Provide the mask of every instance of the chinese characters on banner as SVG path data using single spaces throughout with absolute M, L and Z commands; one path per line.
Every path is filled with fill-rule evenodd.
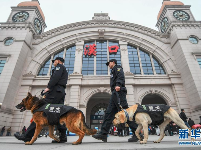
M 96 56 L 97 51 L 96 50 L 96 45 L 95 44 L 91 45 L 91 43 L 88 47 L 88 45 L 85 46 L 84 51 L 84 55 L 87 56 L 85 55 L 91 56 L 92 55 Z M 115 45 L 113 46 L 108 46 L 109 51 L 110 55 L 112 53 L 117 53 L 117 52 L 119 48 L 119 46 Z

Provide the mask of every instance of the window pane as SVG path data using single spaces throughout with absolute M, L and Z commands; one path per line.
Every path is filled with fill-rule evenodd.
M 129 46 L 127 46 L 128 50 L 129 62 L 130 67 L 130 71 L 135 74 L 141 74 L 139 61 L 137 49 L 135 47 L 127 45 Z
M 201 69 L 201 58 L 197 58 L 198 63 Z
M 50 59 L 50 57 L 44 64 L 42 68 L 41 66 L 40 72 L 39 70 L 38 76 L 47 76 L 48 70 L 49 72 Z
M 6 58 L 0 58 L 0 76 L 2 72 L 6 62 L 6 59 L 5 61 Z
M 82 62 L 83 60 L 82 64 L 83 62 L 82 70 L 82 74 L 85 75 L 94 75 L 94 55 L 88 56 L 90 55 L 85 55 L 84 53 L 84 49 L 83 50 L 83 58 Z M 84 48 L 87 46 L 89 47 L 89 45 L 91 45 L 95 44 L 95 41 L 91 41 L 93 42 L 88 42 L 84 44 Z M 96 49 L 97 47 L 99 45 L 96 45 Z M 96 54 L 98 55 L 97 52 Z
M 156 59 L 152 56 L 155 68 L 156 74 L 165 74 L 165 72 L 162 66 L 157 60 L 158 59 Z
M 106 65 L 105 64 L 107 61 L 107 41 L 98 41 L 95 43 L 98 43 L 96 44 L 100 46 L 98 48 L 97 46 L 96 52 L 97 50 L 96 61 L 96 66 L 97 64 L 96 71 L 96 75 L 106 75 L 109 73 L 105 72 L 107 73 L 103 72 L 106 70 L 106 71 L 108 70 Z
M 65 60 L 64 65 L 65 66 L 67 71 L 68 71 L 68 75 L 72 74 L 74 70 L 74 66 L 75 56 L 75 46 L 71 47 L 66 50 Z M 60 55 L 62 55 L 61 53 Z
M 143 71 L 145 75 L 153 75 L 153 70 L 150 58 L 149 54 L 141 50 L 140 51 L 140 57 L 142 61 L 142 65 Z

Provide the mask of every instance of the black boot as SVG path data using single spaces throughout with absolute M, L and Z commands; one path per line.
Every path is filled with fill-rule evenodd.
M 107 134 L 103 134 L 99 133 L 99 134 L 92 135 L 92 137 L 96 139 L 101 140 L 104 142 L 107 142 Z
M 128 139 L 128 142 L 137 142 L 139 140 L 135 134 L 134 132 L 132 137 Z
M 60 141 L 58 142 L 54 140 L 52 140 L 52 143 L 63 143 L 67 142 L 66 129 L 65 131 L 61 131 L 60 134 L 60 138 L 59 136 Z
M 16 139 L 21 140 L 25 142 L 31 141 L 32 138 L 28 138 L 23 135 L 18 134 L 20 133 L 16 133 L 14 134 L 15 138 L 18 138 Z

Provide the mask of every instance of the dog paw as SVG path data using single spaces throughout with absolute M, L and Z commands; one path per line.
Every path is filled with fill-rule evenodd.
M 60 142 L 60 139 L 59 138 L 55 138 L 56 141 L 59 142 Z
M 160 141 L 152 141 L 155 143 L 160 143 Z
M 140 141 L 140 144 L 146 144 L 148 142 L 146 141 Z
M 25 145 L 32 145 L 32 143 L 30 142 L 26 142 Z
M 77 145 L 83 143 L 81 142 L 73 142 L 72 145 Z

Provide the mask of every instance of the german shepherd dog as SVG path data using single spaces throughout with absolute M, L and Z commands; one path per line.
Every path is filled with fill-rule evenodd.
M 27 97 L 23 99 L 21 103 L 16 106 L 17 109 L 20 109 L 21 112 L 25 110 L 31 110 L 31 111 L 33 114 L 33 120 L 36 124 L 36 127 L 34 135 L 31 140 L 31 141 L 25 143 L 26 145 L 30 145 L 34 143 L 36 140 L 40 132 L 44 126 L 48 126 L 49 128 L 49 137 L 59 142 L 60 141 L 59 138 L 54 135 L 53 136 L 53 132 L 54 126 L 48 124 L 47 116 L 46 118 L 43 114 L 43 112 L 37 112 L 33 113 L 33 112 L 42 106 L 46 104 L 48 104 L 43 100 L 38 100 L 40 99 L 35 96 L 32 96 L 31 93 L 28 92 L 28 93 Z M 81 110 L 73 109 L 68 112 L 60 117 L 59 122 L 62 126 L 65 122 L 65 124 L 69 131 L 77 134 L 78 136 L 79 134 L 79 139 L 71 144 L 75 145 L 83 143 L 82 142 L 82 140 L 85 134 L 90 135 L 96 134 L 97 130 L 88 128 L 85 122 L 85 118 Z
M 125 110 L 123 110 L 115 114 L 115 119 L 113 120 L 113 124 L 116 125 L 118 124 L 127 122 L 127 119 L 128 117 L 130 121 L 136 120 L 135 121 L 138 125 L 137 130 L 136 128 L 135 134 L 140 141 L 140 144 L 146 144 L 148 139 L 148 124 L 152 124 L 152 120 L 149 114 L 144 112 L 142 112 L 136 113 L 135 118 L 133 118 L 134 115 L 139 105 L 137 104 L 134 105 L 130 107 L 131 108 L 126 109 L 127 114 L 125 112 Z M 179 117 L 178 113 L 172 108 L 170 107 L 164 114 L 164 121 L 159 125 L 158 123 L 160 130 L 160 136 L 158 140 L 153 142 L 156 143 L 160 143 L 161 141 L 164 137 L 164 131 L 167 125 L 172 121 L 182 128 L 183 129 L 188 129 L 188 127 L 184 124 L 183 120 Z M 143 129 L 144 133 L 144 139 L 141 139 L 139 134 L 142 129 Z M 195 140 L 191 138 L 191 142 Z M 190 134 L 190 129 L 189 131 L 189 136 Z M 127 116 L 126 118 L 126 114 Z

